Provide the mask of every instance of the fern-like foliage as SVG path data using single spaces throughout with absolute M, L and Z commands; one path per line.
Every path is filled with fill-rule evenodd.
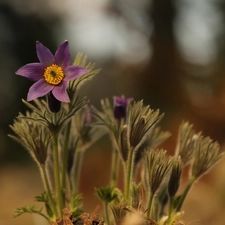
M 28 205 L 26 206 L 20 207 L 15 210 L 13 214 L 13 218 L 17 217 L 25 213 L 28 213 L 33 214 L 33 213 L 41 215 L 43 217 L 48 220 L 48 217 L 44 214 L 42 212 L 42 208 L 37 207 L 37 206 L 32 205 Z
M 47 193 L 45 192 L 44 192 L 39 195 L 35 197 L 35 200 L 38 202 L 43 202 L 45 204 L 45 208 L 47 213 L 50 218 L 53 217 L 53 211 L 51 209 L 49 201 L 49 197 Z
M 71 82 L 70 82 L 69 86 L 69 90 L 71 90 L 72 94 L 76 89 L 77 91 L 78 84 L 79 86 L 88 80 L 90 80 L 90 79 L 101 71 L 101 69 L 95 69 L 95 63 L 89 62 L 87 62 L 87 56 L 85 56 L 81 53 L 78 53 L 75 58 L 73 64 L 76 65 L 80 66 L 89 70 L 89 72 L 82 76 Z

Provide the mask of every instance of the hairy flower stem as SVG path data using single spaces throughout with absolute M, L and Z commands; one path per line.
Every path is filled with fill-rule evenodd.
M 59 160 L 58 145 L 58 134 L 54 134 L 53 137 L 54 135 L 54 162 L 55 182 L 57 197 L 57 202 L 59 209 L 59 214 L 61 218 L 62 216 L 63 205 L 62 196 L 60 182 L 59 164 Z
M 133 178 L 133 161 L 134 149 L 132 146 L 131 149 L 129 151 L 128 155 L 128 159 L 125 166 L 126 166 L 125 177 L 126 175 L 125 188 L 125 199 L 129 204 L 131 201 L 130 190 L 132 178 Z
M 116 148 L 115 146 L 113 149 L 113 154 L 112 158 L 113 156 L 112 162 L 111 177 L 111 182 L 110 182 L 112 187 L 116 187 L 117 183 L 117 177 L 119 166 L 119 153 L 117 149 Z
M 68 124 L 68 125 L 66 129 L 65 140 L 64 144 L 63 157 L 62 174 L 62 186 L 63 202 L 63 209 L 65 206 L 65 201 L 66 197 L 65 199 L 66 191 L 66 182 L 67 168 L 68 152 L 68 147 L 70 135 L 71 127 L 71 120 Z
M 83 151 L 82 146 L 78 145 L 78 149 L 76 151 L 75 155 L 75 159 L 74 166 L 75 164 L 74 173 L 74 178 L 73 189 L 76 194 L 78 193 L 79 183 L 79 181 L 81 166 L 83 158 Z
M 46 165 L 42 165 L 40 166 L 43 179 L 44 185 L 46 189 L 47 195 L 48 193 L 49 203 L 51 208 L 54 214 L 54 219 L 53 217 L 54 221 L 58 216 L 58 214 L 54 200 L 52 196 L 52 194 L 48 180 L 47 174 L 45 166 Z
M 154 194 L 152 193 L 150 193 L 148 201 L 147 213 L 146 211 L 147 218 L 150 218 L 151 217 L 152 205 L 154 197 Z
M 177 213 L 179 211 L 180 211 L 184 201 L 187 195 L 193 184 L 196 180 L 197 179 L 193 176 L 192 176 L 189 181 L 183 193 L 180 198 L 176 208 Z
M 168 214 L 168 218 L 166 222 L 166 225 L 171 225 L 173 221 L 173 212 L 174 214 L 173 210 L 174 212 L 173 203 L 173 197 L 170 201 L 169 209 Z
M 104 202 L 104 206 L 105 216 L 106 224 L 109 225 L 110 225 L 109 215 L 108 208 L 108 203 L 106 202 Z
M 154 204 L 154 209 L 152 213 L 151 214 L 151 218 L 156 221 L 157 221 L 159 220 L 161 207 L 159 200 L 159 196 L 155 194 L 153 198 Z

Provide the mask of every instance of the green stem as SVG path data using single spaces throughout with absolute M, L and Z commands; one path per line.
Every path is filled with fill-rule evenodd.
M 168 212 L 168 218 L 166 222 L 166 225 L 170 225 L 172 222 L 172 217 L 174 216 L 172 216 L 174 208 L 173 206 L 174 198 L 170 198 L 170 200 Z
M 150 193 L 148 202 L 147 213 L 146 211 L 147 218 L 150 218 L 151 216 L 152 206 L 154 195 L 155 194 Z
M 75 164 L 74 173 L 74 182 L 73 189 L 76 194 L 78 193 L 79 184 L 79 180 L 81 167 L 83 156 L 82 146 L 81 148 L 78 143 L 78 147 L 77 150 L 75 154 L 75 159 L 74 166 Z
M 63 207 L 62 200 L 62 196 L 60 184 L 60 179 L 59 164 L 58 141 L 58 134 L 54 134 L 53 137 L 54 135 L 54 162 L 55 182 L 57 197 L 57 201 L 59 209 L 59 214 L 62 218 L 62 211 Z
M 169 210 L 168 213 L 168 217 L 165 223 L 163 224 L 168 225 L 173 225 L 175 221 L 177 221 L 179 218 L 181 214 L 181 212 L 177 212 L 174 206 L 174 204 L 176 201 L 176 197 L 171 197 L 170 200 Z
M 112 163 L 111 178 L 111 185 L 112 187 L 116 187 L 117 183 L 117 177 L 119 165 L 119 153 L 118 151 L 114 146 L 113 150 L 113 154 L 112 158 L 113 156 Z
M 129 204 L 130 202 L 130 196 L 131 198 L 130 193 L 131 182 L 133 175 L 133 170 L 132 172 L 133 166 L 133 158 L 134 148 L 131 148 L 129 151 L 128 155 L 128 159 L 125 165 L 126 165 L 126 172 L 125 170 L 126 174 L 125 193 L 125 201 L 126 199 Z
M 46 189 L 47 194 L 48 194 L 50 206 L 54 214 L 54 218 L 55 220 L 58 216 L 58 214 L 54 200 L 52 196 L 52 194 L 48 180 L 47 174 L 46 170 L 45 165 L 41 165 L 41 169 L 43 177 L 44 185 Z
M 66 131 L 65 141 L 64 145 L 63 156 L 62 175 L 62 188 L 63 198 L 62 196 L 63 200 L 63 207 L 65 207 L 66 191 L 66 183 L 67 167 L 68 153 L 69 149 L 68 148 L 70 135 L 71 127 L 71 120 L 68 124 Z
M 108 203 L 106 202 L 104 202 L 105 215 L 106 223 L 108 225 L 110 225 L 109 215 L 108 208 Z
M 151 219 L 156 220 L 154 221 L 158 221 L 160 216 L 160 212 L 161 206 L 159 198 L 159 196 L 155 194 L 153 197 L 154 206 L 154 210 L 150 213 L 151 217 Z
M 184 201 L 188 193 L 196 179 L 194 176 L 192 176 L 189 181 L 186 187 L 186 188 L 180 198 L 176 208 L 176 211 L 180 211 Z

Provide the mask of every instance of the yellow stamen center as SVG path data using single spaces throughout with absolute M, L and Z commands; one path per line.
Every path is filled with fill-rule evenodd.
M 63 69 L 59 66 L 55 64 L 52 64 L 52 65 L 46 68 L 44 74 L 45 79 L 49 84 L 56 85 L 60 84 L 60 83 L 63 79 L 65 75 L 64 74 Z

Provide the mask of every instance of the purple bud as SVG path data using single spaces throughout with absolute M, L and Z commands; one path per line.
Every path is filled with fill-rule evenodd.
M 47 96 L 48 104 L 49 108 L 51 112 L 56 113 L 60 111 L 61 107 L 61 102 L 57 99 L 56 99 L 52 93 L 51 91 Z
M 127 109 L 127 105 L 130 104 L 128 103 L 134 99 L 132 98 L 125 98 L 123 95 L 121 98 L 117 96 L 114 96 L 114 116 L 117 120 L 126 119 Z

